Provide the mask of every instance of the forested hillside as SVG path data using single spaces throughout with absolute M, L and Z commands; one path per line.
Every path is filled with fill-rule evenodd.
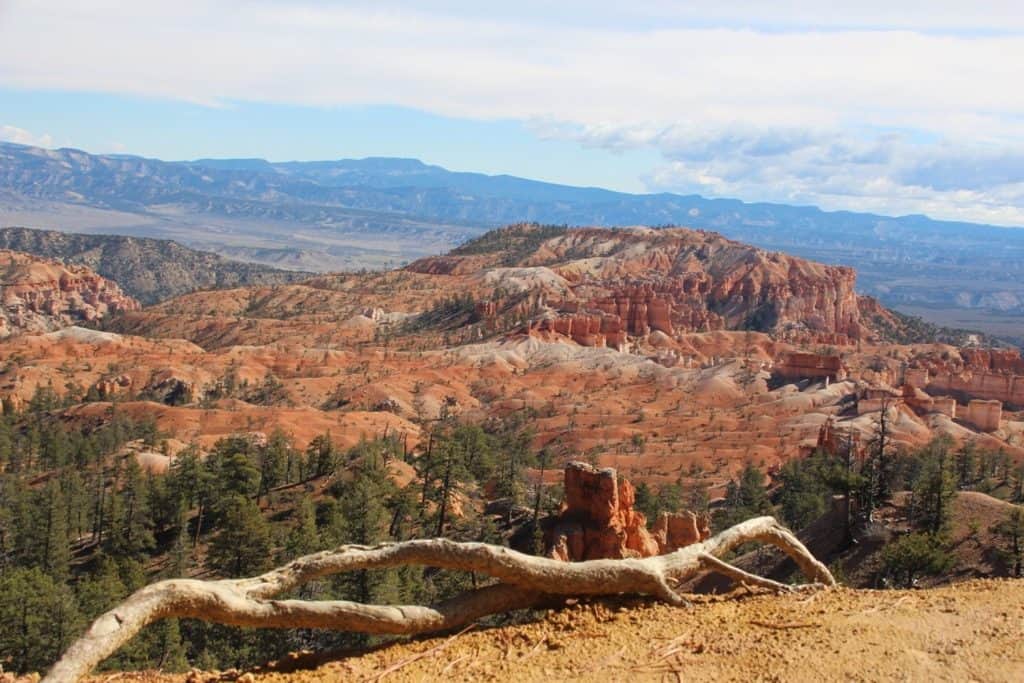
M 187 576 L 206 579 L 252 575 L 300 555 L 341 544 L 440 536 L 505 544 L 540 552 L 540 520 L 558 509 L 562 497 L 559 485 L 540 485 L 536 468 L 551 468 L 550 453 L 530 448 L 530 414 L 476 425 L 448 417 L 431 428 L 423 451 L 414 457 L 399 439 L 380 435 L 341 452 L 325 433 L 300 452 L 282 431 L 263 439 L 242 434 L 220 440 L 203 458 L 194 446 L 183 449 L 164 473 L 154 470 L 145 454 L 166 452 L 173 435 L 161 433 L 151 421 L 131 421 L 113 403 L 101 423 L 68 429 L 57 416 L 59 400 L 45 389 L 19 414 L 0 419 L 0 657 L 11 671 L 44 670 L 92 619 L 142 585 L 161 578 Z M 880 519 L 888 518 L 899 540 L 879 546 L 873 560 L 865 561 L 862 550 L 849 555 L 849 541 L 833 538 L 832 567 L 855 585 L 906 586 L 946 580 L 959 572 L 1021 575 L 1023 518 L 1018 506 L 992 519 L 957 519 L 954 502 L 961 490 L 983 490 L 1021 502 L 1024 473 L 1000 454 L 938 440 L 912 453 L 892 450 L 881 431 L 861 463 L 821 452 L 786 463 L 770 489 L 764 471 L 751 463 L 727 486 L 725 499 L 714 506 L 713 525 L 718 529 L 759 514 L 777 514 L 795 529 L 814 526 L 836 494 L 848 495 L 859 512 L 848 520 L 850 538 L 878 535 Z M 149 628 L 105 664 L 109 669 L 158 668 L 173 671 L 195 666 L 212 669 L 251 665 L 301 649 L 320 651 L 371 644 L 376 638 L 339 632 L 245 630 L 171 619 Z M 347 599 L 365 602 L 428 604 L 475 585 L 476 577 L 463 573 L 404 568 L 384 571 L 364 571 L 311 583 L 296 592 L 301 599 Z M 708 491 L 681 482 L 638 486 L 635 505 L 652 520 L 664 511 L 708 508 Z M 987 549 L 988 570 L 961 549 L 966 526 Z
M 345 543 L 369 544 L 428 535 L 503 543 L 513 509 L 491 516 L 478 507 L 484 482 L 501 500 L 530 504 L 534 515 L 558 503 L 557 491 L 527 492 L 524 468 L 537 461 L 527 446 L 528 432 L 515 420 L 481 426 L 446 423 L 433 431 L 430 450 L 413 461 L 399 439 L 380 436 L 341 452 L 326 433 L 301 452 L 282 431 L 263 439 L 242 435 L 222 439 L 206 454 L 188 446 L 162 474 L 143 467 L 149 453 L 167 452 L 169 435 L 160 433 L 152 422 L 127 419 L 113 404 L 102 424 L 69 430 L 55 414 L 60 401 L 43 390 L 20 415 L 0 418 L 0 660 L 9 671 L 44 671 L 92 619 L 146 583 L 169 577 L 235 577 L 255 574 L 296 556 Z M 110 669 L 161 668 L 172 671 L 194 666 L 221 668 L 254 663 L 298 649 L 327 649 L 368 644 L 368 637 L 343 633 L 247 631 L 174 620 L 151 627 L 106 664 Z M 360 573 L 305 586 L 298 597 L 376 602 L 431 602 L 465 588 L 473 577 L 413 569 Z M 516 522 L 525 513 L 515 507 Z

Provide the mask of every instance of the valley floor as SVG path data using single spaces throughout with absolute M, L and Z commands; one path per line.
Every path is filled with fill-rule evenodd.
M 1024 681 L 1024 580 L 977 580 L 935 589 L 908 591 L 837 590 L 815 594 L 776 596 L 737 591 L 725 596 L 697 596 L 694 608 L 682 611 L 662 604 L 634 602 L 580 604 L 548 614 L 538 622 L 394 644 L 354 657 L 315 658 L 309 655 L 251 672 L 181 676 L 113 674 L 94 679 L 154 682 L 222 680 L 310 682 L 348 680 L 420 681 L 425 680 L 471 681 L 483 680 L 547 681 L 574 680 L 628 681 L 664 680 L 709 681 L 866 681 L 889 680 L 928 681 Z

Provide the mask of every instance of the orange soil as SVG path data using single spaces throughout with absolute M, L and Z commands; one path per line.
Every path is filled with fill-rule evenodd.
M 692 609 L 683 610 L 645 601 L 588 602 L 548 613 L 532 623 L 392 644 L 355 656 L 300 655 L 254 671 L 163 676 L 150 673 L 97 676 L 94 681 L 202 681 L 229 680 L 304 683 L 318 681 L 420 681 L 424 680 L 541 682 L 569 680 L 593 681 L 829 681 L 833 680 L 1024 681 L 1024 580 L 978 580 L 941 588 L 915 591 L 876 591 L 841 589 L 809 595 L 775 596 L 738 591 L 724 596 L 698 596 Z
M 194 440 L 205 446 L 234 431 L 270 431 L 279 427 L 292 434 L 300 447 L 327 429 L 345 445 L 383 433 L 409 434 L 409 446 L 415 445 L 420 420 L 436 418 L 449 396 L 467 420 L 505 415 L 524 408 L 534 410 L 535 446 L 551 445 L 562 460 L 593 456 L 601 465 L 614 467 L 634 481 L 693 481 L 697 468 L 714 493 L 749 460 L 770 469 L 797 454 L 801 445 L 814 445 L 821 423 L 849 406 L 842 400 L 857 388 L 849 382 L 799 391 L 792 385 L 769 392 L 760 364 L 786 347 L 763 335 L 723 332 L 684 335 L 677 343 L 688 362 L 669 367 L 641 355 L 521 337 L 433 350 L 412 350 L 350 344 L 331 348 L 277 342 L 267 345 L 233 345 L 208 351 L 186 341 L 115 335 L 74 329 L 48 335 L 19 337 L 0 345 L 0 394 L 28 401 L 39 386 L 51 385 L 60 394 L 71 381 L 85 387 L 120 379 L 130 386 L 114 386 L 126 412 L 155 415 L 159 427 L 182 441 Z M 289 406 L 255 406 L 238 400 L 220 401 L 206 409 L 193 404 L 176 408 L 132 399 L 169 376 L 194 385 L 197 396 L 230 371 L 253 388 L 271 373 L 280 383 Z M 921 444 L 943 430 L 1024 459 L 1019 437 L 1024 424 L 1007 413 L 1004 434 L 976 434 L 950 421 L 938 421 L 904 412 L 894 426 L 896 439 L 908 445 Z M 89 404 L 66 411 L 68 420 L 98 419 L 108 406 Z M 859 352 L 847 349 L 847 363 L 862 369 L 884 349 L 871 347 Z M 883 347 L 895 367 L 914 347 Z M 873 427 L 870 415 L 843 421 L 867 435 Z M 324 407 L 333 396 L 348 401 L 340 408 Z M 860 377 L 875 371 L 859 369 Z

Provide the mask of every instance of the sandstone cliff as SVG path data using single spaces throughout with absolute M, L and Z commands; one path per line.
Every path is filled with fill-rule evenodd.
M 91 270 L 80 266 L 67 266 L 19 252 L 0 250 L 0 339 L 24 332 L 48 332 L 80 322 L 96 321 L 112 313 L 139 310 L 139 303 L 124 294 L 116 284 L 101 277 Z

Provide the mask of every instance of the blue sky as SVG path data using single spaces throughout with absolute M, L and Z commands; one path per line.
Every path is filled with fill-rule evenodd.
M 0 139 L 46 146 L 75 146 L 94 152 L 126 152 L 169 159 L 239 156 L 287 160 L 406 155 L 452 168 L 635 191 L 671 191 L 891 213 L 924 213 L 937 217 L 1024 226 L 1024 15 L 1017 2 L 968 3 L 949 0 L 834 3 L 826 10 L 810 0 L 692 2 L 579 0 L 503 3 L 391 0 L 332 2 L 327 0 L 139 1 L 0 0 Z
M 194 159 L 204 157 L 261 157 L 276 161 L 393 156 L 413 157 L 455 170 L 521 175 L 544 180 L 641 192 L 646 189 L 640 177 L 660 161 L 660 154 L 651 148 L 612 152 L 566 139 L 542 139 L 523 122 L 512 120 L 485 121 L 447 117 L 403 107 L 376 105 L 310 107 L 248 102 L 225 102 L 215 107 L 164 99 L 77 92 L 0 89 L 0 113 L 24 131 L 30 125 L 48 137 L 42 141 L 26 135 L 25 142 L 41 142 L 46 146 L 74 146 L 96 153 L 128 153 L 170 160 Z

